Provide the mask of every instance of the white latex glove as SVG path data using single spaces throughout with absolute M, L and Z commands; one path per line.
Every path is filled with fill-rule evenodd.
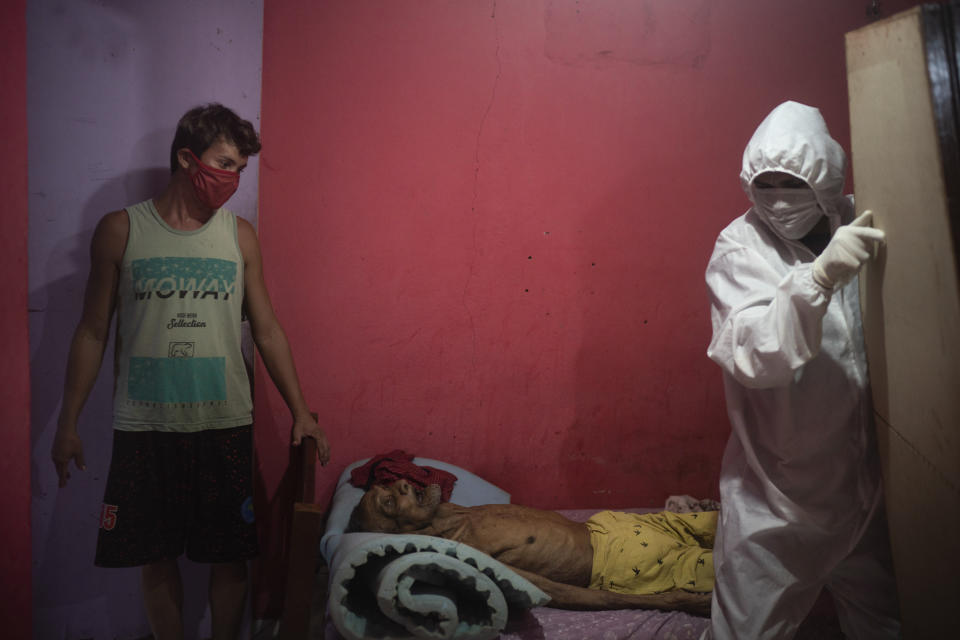
M 885 235 L 883 231 L 872 228 L 872 211 L 867 210 L 848 225 L 839 227 L 822 253 L 814 260 L 812 272 L 814 280 L 825 288 L 834 289 L 843 285 L 856 275 L 868 259 L 872 257 L 875 248 L 884 243 Z

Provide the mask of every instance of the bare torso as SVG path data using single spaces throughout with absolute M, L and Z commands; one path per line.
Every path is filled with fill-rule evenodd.
M 467 544 L 510 566 L 532 572 L 561 583 L 586 587 L 590 582 L 593 560 L 589 531 L 585 524 L 572 521 L 552 511 L 544 511 L 514 504 L 488 505 L 465 507 L 450 503 L 444 503 L 438 506 L 431 526 L 419 533 L 437 536 Z

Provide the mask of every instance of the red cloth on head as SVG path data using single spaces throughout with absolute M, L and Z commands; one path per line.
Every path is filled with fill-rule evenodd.
M 351 475 L 351 484 L 365 490 L 376 484 L 388 485 L 399 479 L 404 479 L 421 488 L 425 488 L 432 484 L 438 484 L 441 489 L 441 500 L 445 502 L 449 501 L 457 477 L 452 473 L 431 467 L 417 465 L 412 462 L 414 456 L 402 450 L 395 450 L 388 453 L 377 455 L 365 464 L 352 470 Z

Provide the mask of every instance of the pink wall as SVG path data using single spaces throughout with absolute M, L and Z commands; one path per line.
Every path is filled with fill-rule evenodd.
M 269 288 L 292 344 L 307 397 L 329 432 L 334 460 L 318 479 L 319 500 L 325 501 L 345 464 L 395 447 L 465 466 L 511 492 L 515 501 L 545 508 L 658 506 L 673 492 L 715 497 L 720 460 L 728 431 L 719 370 L 704 356 L 711 329 L 702 274 L 718 231 L 749 205 L 737 182 L 742 150 L 757 123 L 777 103 L 791 98 L 820 107 L 838 140 L 848 143 L 843 33 L 867 23 L 866 3 L 675 0 L 403 2 L 343 0 L 267 3 L 265 10 L 260 232 Z M 262 374 L 257 381 L 258 448 L 266 494 L 276 506 L 285 486 L 289 418 L 279 395 Z M 913 3 L 883 2 L 886 14 Z M 267 554 L 277 551 L 267 534 Z
M 4 453 L 0 460 L 0 576 L 0 620 L 4 621 L 3 635 L 12 638 L 32 638 L 31 593 L 30 467 L 30 404 L 29 363 L 27 310 L 28 265 L 27 261 L 28 185 L 25 158 L 27 153 L 26 72 L 26 29 L 24 0 L 3 3 L 0 12 L 0 79 L 4 97 L 0 102 L 0 134 L 4 147 L 0 172 L 0 201 L 4 206 L 3 232 L 0 236 L 0 258 L 5 279 L 4 303 L 0 311 L 0 332 L 4 339 L 4 366 L 0 375 L 0 400 Z

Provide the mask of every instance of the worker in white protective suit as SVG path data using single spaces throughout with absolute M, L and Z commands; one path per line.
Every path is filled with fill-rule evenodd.
M 760 125 L 745 149 L 740 178 L 753 207 L 721 231 L 706 272 L 714 331 L 707 355 L 722 367 L 732 433 L 723 458 L 720 482 L 721 512 L 714 557 L 716 578 L 710 630 L 704 635 L 718 640 L 792 638 L 825 586 L 832 594 L 844 633 L 851 639 L 899 638 L 900 630 L 871 412 L 856 274 L 884 240 L 883 232 L 871 227 L 869 211 L 853 221 L 853 202 L 843 195 L 847 159 L 817 109 L 789 101 L 775 108 Z

